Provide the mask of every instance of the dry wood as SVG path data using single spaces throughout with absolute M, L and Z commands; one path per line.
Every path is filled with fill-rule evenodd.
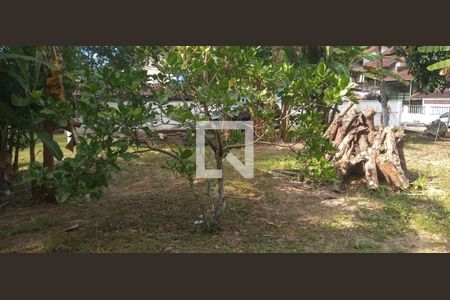
M 375 112 L 374 108 L 370 107 L 363 112 L 363 114 L 366 120 L 367 125 L 370 131 L 375 131 L 374 121 L 374 117 L 376 112 Z
M 385 152 L 377 157 L 377 165 L 387 181 L 390 185 L 398 189 L 406 189 L 409 185 L 409 181 L 404 172 L 397 148 L 396 143 L 395 135 L 392 128 L 388 126 L 384 131 L 386 134 L 385 141 L 384 139 Z
M 404 135 L 403 128 L 397 129 L 388 126 L 383 130 L 377 131 L 374 125 L 374 120 L 375 110 L 369 107 L 363 113 L 349 104 L 342 112 L 341 114 L 337 115 L 324 134 L 333 145 L 337 147 L 337 151 L 333 156 L 329 158 L 334 165 L 338 174 L 343 182 L 351 175 L 358 176 L 366 181 L 368 188 L 375 189 L 379 187 L 379 183 L 383 178 L 393 189 L 406 189 L 409 185 L 409 181 L 406 175 L 406 163 L 403 151 L 403 141 Z
M 348 115 L 343 119 L 342 124 L 337 131 L 336 135 L 333 142 L 334 145 L 337 146 L 341 143 L 350 130 L 355 123 L 358 117 L 359 110 L 355 109 L 351 111 L 350 111 Z
M 329 138 L 330 142 L 333 141 L 338 130 L 342 123 L 342 119 L 353 106 L 354 104 L 353 102 L 349 102 L 344 108 L 335 118 L 328 128 L 324 134 L 325 137 Z

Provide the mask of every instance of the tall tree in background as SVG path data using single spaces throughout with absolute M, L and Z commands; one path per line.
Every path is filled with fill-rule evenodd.
M 388 98 L 386 94 L 385 85 L 385 80 L 383 75 L 379 80 L 380 97 L 380 101 L 382 110 L 382 117 L 381 121 L 383 128 L 389 126 L 389 115 L 388 102 Z M 382 70 L 383 68 L 382 46 L 377 46 L 377 53 L 379 57 L 377 61 L 377 64 L 378 70 Z
M 375 62 L 376 67 L 366 68 L 366 72 L 362 73 L 365 77 L 370 78 L 374 80 L 378 83 L 380 92 L 380 101 L 382 110 L 381 119 L 381 125 L 385 127 L 389 126 L 389 117 L 390 113 L 389 111 L 388 100 L 385 81 L 387 77 L 394 78 L 404 85 L 408 85 L 408 82 L 402 78 L 399 74 L 385 66 L 385 60 L 396 61 L 401 61 L 398 57 L 391 55 L 385 55 L 382 50 L 382 46 L 376 46 L 375 54 L 366 53 L 362 53 L 361 58 L 364 58 L 370 61 Z
M 427 93 L 431 93 L 437 91 L 444 91 L 448 86 L 448 79 L 440 74 L 441 69 L 445 67 L 445 64 L 438 65 L 437 63 L 450 59 L 450 51 L 444 51 L 446 46 L 426 46 L 422 47 L 416 46 L 399 46 L 395 48 L 397 55 L 405 58 L 408 67 L 411 73 L 414 77 L 414 82 L 416 87 L 420 92 Z M 428 68 L 433 65 L 438 68 Z

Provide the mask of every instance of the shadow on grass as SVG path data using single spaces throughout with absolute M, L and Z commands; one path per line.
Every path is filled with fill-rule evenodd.
M 270 160 L 257 171 L 254 179 L 246 180 L 227 168 L 226 187 L 228 202 L 220 231 L 207 235 L 193 222 L 198 219 L 199 208 L 191 193 L 187 182 L 182 179 L 176 179 L 170 171 L 162 168 L 166 161 L 159 154 L 149 153 L 140 160 L 132 163 L 123 163 L 124 171 L 113 179 L 107 192 L 100 202 L 87 202 L 80 205 L 62 205 L 51 208 L 47 205 L 5 208 L 0 218 L 0 252 L 230 252 L 390 252 L 445 251 L 446 239 L 435 240 L 432 235 L 449 236 L 449 213 L 438 200 L 420 195 L 398 194 L 383 190 L 374 193 L 357 191 L 339 195 L 324 187 L 314 187 L 273 177 L 265 171 L 275 166 L 273 159 L 278 152 L 269 148 L 259 155 L 259 160 Z M 67 233 L 64 229 L 79 223 L 79 229 Z M 411 177 L 417 176 L 419 171 L 412 168 Z M 280 163 L 291 163 L 287 158 Z

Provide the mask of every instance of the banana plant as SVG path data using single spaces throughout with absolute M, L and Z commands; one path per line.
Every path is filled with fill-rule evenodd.
M 450 50 L 450 46 L 421 46 L 423 47 L 419 47 L 419 52 L 427 53 L 434 52 L 449 52 Z M 450 59 L 447 59 L 440 61 L 430 65 L 426 69 L 430 71 L 442 70 L 448 68 L 450 68 Z
M 37 137 L 51 152 L 54 157 L 60 161 L 63 157 L 63 153 L 59 146 L 48 133 L 37 126 L 42 117 L 42 113 L 50 112 L 50 110 L 43 107 L 44 103 L 39 87 L 41 83 L 43 74 L 46 70 L 45 67 L 51 70 L 55 67 L 42 59 L 43 51 L 39 46 L 35 51 L 35 56 L 25 55 L 23 47 L 9 47 L 9 53 L 0 53 L 0 61 L 6 62 L 0 65 L 0 73 L 3 73 L 9 79 L 11 79 L 19 85 L 21 89 L 12 91 L 10 104 L 9 102 L 0 102 L 0 111 L 8 123 L 25 131 L 33 132 Z

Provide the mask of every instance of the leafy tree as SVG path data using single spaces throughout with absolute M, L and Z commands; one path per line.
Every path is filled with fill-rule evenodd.
M 419 51 L 423 53 L 434 53 L 438 52 L 439 53 L 446 52 L 450 52 L 450 46 L 421 46 L 423 47 L 419 47 Z M 440 70 L 450 68 L 450 59 L 447 59 L 443 60 L 428 66 L 427 68 L 429 71 Z
M 60 54 L 54 48 L 50 50 L 46 47 L 2 47 L 0 55 L 0 75 L 4 79 L 1 91 L 2 97 L 0 108 L 3 117 L 0 121 L 2 130 L 1 138 L 2 153 L 6 153 L 8 136 L 19 133 L 27 136 L 30 150 L 30 174 L 26 177 L 32 182 L 32 196 L 34 200 L 49 195 L 59 201 L 84 199 L 84 195 L 89 195 L 94 198 L 100 197 L 102 189 L 106 185 L 112 170 L 118 170 L 116 161 L 119 157 L 128 159 L 132 157 L 127 152 L 132 126 L 145 123 L 143 119 L 151 117 L 141 93 L 147 88 L 147 73 L 142 69 L 143 61 L 128 64 L 118 71 L 117 66 L 85 64 L 77 66 L 74 62 L 85 55 L 85 50 L 75 47 L 71 48 L 65 47 L 62 53 L 66 53 L 69 68 L 66 72 L 66 82 L 70 87 L 70 94 L 79 95 L 67 103 L 64 99 L 60 73 L 51 73 L 55 68 L 55 61 L 60 64 L 59 58 L 54 56 L 49 60 L 49 54 Z M 59 145 L 52 139 L 53 129 L 60 128 L 71 130 L 71 121 L 74 116 L 80 117 L 90 130 L 89 134 L 80 138 L 75 158 L 64 158 Z M 61 161 L 55 165 L 46 163 L 45 156 L 43 165 L 36 160 L 34 146 L 37 138 L 43 142 L 45 153 L 52 163 L 54 157 Z M 117 136 L 118 131 L 128 130 L 128 140 Z M 115 113 L 108 103 L 115 103 L 118 107 Z M 10 165 L 11 158 L 2 154 Z M 46 122 L 51 128 L 43 126 Z M 126 109 L 130 105 L 134 109 Z M 11 151 L 11 141 L 9 147 Z
M 96 70 L 85 70 L 84 81 L 80 87 L 80 94 L 77 100 L 77 112 L 88 129 L 83 136 L 80 136 L 76 154 L 74 158 L 66 158 L 57 164 L 52 172 L 39 163 L 34 164 L 28 179 L 50 186 L 54 192 L 59 202 L 72 201 L 82 201 L 88 198 L 99 199 L 113 172 L 121 171 L 116 161 L 120 158 L 127 160 L 136 157 L 129 148 L 137 141 L 137 133 L 141 125 L 153 121 L 152 106 L 148 104 L 141 94 L 147 87 L 147 73 L 143 70 L 129 70 L 117 71 L 108 65 Z
M 196 121 L 211 120 L 216 116 L 223 120 L 231 120 L 237 103 L 240 110 L 247 110 L 269 122 L 275 116 L 263 108 L 255 109 L 255 103 L 268 103 L 276 99 L 284 99 L 291 109 L 289 115 L 297 126 L 292 129 L 295 140 L 303 142 L 305 146 L 301 151 L 296 152 L 299 160 L 304 167 L 301 176 L 317 182 L 334 177 L 334 169 L 326 159 L 326 154 L 335 151 L 322 135 L 326 125 L 323 121 L 328 108 L 342 102 L 344 97 L 350 96 L 351 85 L 348 75 L 336 71 L 322 63 L 305 65 L 301 68 L 285 61 L 268 57 L 268 53 L 274 55 L 279 49 L 259 47 L 174 47 L 165 52 L 158 68 L 163 72 L 156 76 L 164 90 L 163 94 L 179 95 L 191 100 L 180 107 L 168 106 L 164 113 L 194 131 Z M 213 182 L 207 181 L 207 199 L 201 199 L 201 195 L 194 190 L 195 166 L 188 159 L 194 152 L 192 147 L 181 153 L 175 154 L 170 167 L 188 179 L 201 204 L 202 214 L 202 222 L 210 229 L 215 228 L 226 205 L 226 197 L 224 191 L 224 178 L 216 179 L 214 196 L 212 192 Z M 242 146 L 239 142 L 239 136 L 222 131 L 212 131 L 207 141 L 213 153 L 213 160 L 216 169 L 223 170 L 223 160 L 231 149 Z M 263 130 L 262 136 L 257 137 L 257 141 L 268 132 Z M 167 97 L 159 97 L 163 102 L 167 101 Z
M 448 86 L 447 79 L 439 74 L 439 68 L 428 68 L 432 65 L 440 67 L 437 63 L 444 60 L 450 59 L 450 52 L 442 51 L 434 51 L 438 50 L 431 45 L 432 49 L 419 49 L 423 47 L 415 46 L 404 46 L 395 48 L 397 55 L 404 57 L 411 73 L 414 77 L 414 82 L 418 90 L 424 93 L 431 93 L 437 91 L 444 91 Z M 446 65 L 442 65 L 443 68 Z
M 257 64 L 259 47 L 173 47 L 164 53 L 164 58 L 158 66 L 163 73 L 154 78 L 159 80 L 166 94 L 173 95 L 181 95 L 193 101 L 180 107 L 168 106 L 165 112 L 171 118 L 194 130 L 196 121 L 213 120 L 216 116 L 223 120 L 231 120 L 232 116 L 248 107 L 251 100 L 258 93 L 256 84 L 252 81 L 253 66 Z M 170 167 L 187 178 L 191 184 L 192 190 L 197 197 L 202 211 L 201 222 L 210 230 L 216 228 L 219 220 L 226 206 L 226 198 L 224 188 L 224 178 L 217 178 L 214 188 L 212 181 L 207 181 L 207 200 L 203 199 L 195 189 L 194 182 L 195 164 L 187 159 L 194 154 L 193 148 L 188 148 L 176 154 L 171 154 L 174 158 L 170 163 Z M 212 151 L 215 168 L 223 172 L 223 161 L 232 148 L 237 147 L 240 135 L 232 132 L 213 130 L 207 138 L 207 142 Z M 168 97 L 163 97 L 158 99 L 162 105 Z
M 301 69 L 293 69 L 293 74 L 287 71 L 289 84 L 285 86 L 282 92 L 288 97 L 292 107 L 296 114 L 292 117 L 295 125 L 292 131 L 292 141 L 301 143 L 305 146 L 299 150 L 294 150 L 298 160 L 301 164 L 300 176 L 317 183 L 333 179 L 335 175 L 334 168 L 326 158 L 327 156 L 335 151 L 331 144 L 322 136 L 328 124 L 324 120 L 329 112 L 329 108 L 343 103 L 344 97 L 350 97 L 352 85 L 349 77 L 344 74 L 340 74 L 322 62 L 317 65 Z
M 1 122 L 2 128 L 2 136 L 5 137 L 15 132 L 16 135 L 24 137 L 27 134 L 30 147 L 30 163 L 35 162 L 35 154 L 34 150 L 35 140 L 35 136 L 43 142 L 46 151 L 52 156 L 62 159 L 62 152 L 58 145 L 52 140 L 52 135 L 43 129 L 42 123 L 47 119 L 52 119 L 61 122 L 61 117 L 65 118 L 66 123 L 69 114 L 65 105 L 46 98 L 43 94 L 43 83 L 47 69 L 53 69 L 53 65 L 44 61 L 45 51 L 44 47 L 2 47 L 0 57 L 2 63 L 0 66 L 0 73 L 5 84 L 1 92 L 3 96 L 0 105 L 0 109 L 4 117 Z M 33 183 L 32 188 L 33 199 L 40 199 L 38 187 Z M 1 144 L 5 150 L 6 145 L 6 139 Z M 9 143 L 10 150 L 14 145 Z
M 287 75 L 283 70 L 285 64 L 291 66 L 291 74 L 295 70 L 307 69 L 323 63 L 337 74 L 349 77 L 351 68 L 364 57 L 368 55 L 364 52 L 365 46 L 285 46 L 283 47 L 273 47 L 274 56 L 276 62 L 281 64 L 277 67 L 281 70 L 279 74 Z M 292 99 L 287 95 L 280 93 L 281 103 L 280 130 L 280 137 L 282 141 L 287 142 L 288 132 L 292 125 L 292 119 L 289 117 L 292 113 Z M 337 103 L 330 105 L 325 105 L 323 101 L 320 97 L 316 97 L 315 102 L 318 109 L 322 110 L 323 119 L 320 121 L 326 124 L 331 122 L 337 109 Z M 278 78 L 274 77 L 275 81 Z

